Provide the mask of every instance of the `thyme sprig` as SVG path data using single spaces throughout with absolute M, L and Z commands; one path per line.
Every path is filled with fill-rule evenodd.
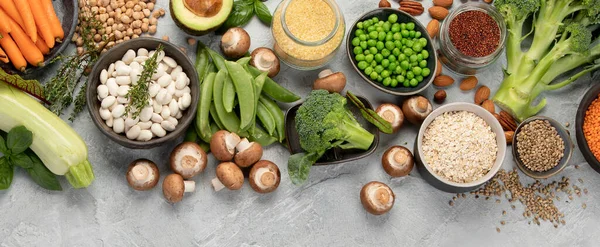
M 148 87 L 153 75 L 157 69 L 158 65 L 157 59 L 159 53 L 163 52 L 163 46 L 159 45 L 153 55 L 145 61 L 142 65 L 143 69 L 136 84 L 132 86 L 125 97 L 129 99 L 130 101 L 126 108 L 126 112 L 132 114 L 132 119 L 138 117 L 142 109 L 148 105 L 149 98 Z

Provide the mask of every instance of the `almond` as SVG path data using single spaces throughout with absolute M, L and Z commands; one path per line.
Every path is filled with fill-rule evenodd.
M 435 38 L 439 32 L 439 26 L 440 24 L 438 20 L 434 19 L 432 19 L 428 24 L 426 28 L 426 29 L 428 33 L 431 38 Z
M 431 17 L 440 21 L 445 19 L 449 12 L 446 8 L 438 6 L 434 6 L 428 9 L 428 10 Z
M 447 87 L 453 84 L 454 83 L 454 79 L 452 77 L 444 75 L 441 75 L 434 78 L 433 84 L 438 87 Z
M 481 106 L 485 109 L 491 113 L 495 113 L 495 106 L 493 102 L 493 101 L 488 99 L 483 102 Z
M 452 6 L 453 2 L 453 0 L 433 0 L 433 4 L 436 6 L 440 6 L 446 8 L 450 8 Z
M 468 91 L 473 89 L 476 87 L 478 83 L 478 79 L 474 76 L 469 76 L 462 81 L 460 85 L 460 89 L 463 91 Z
M 474 98 L 474 100 L 475 104 L 480 105 L 486 100 L 489 98 L 490 94 L 491 93 L 489 88 L 486 86 L 481 86 L 476 92 Z
M 512 131 L 506 131 L 504 132 L 507 145 L 511 145 L 513 141 L 514 133 L 516 132 Z
M 385 0 L 380 0 L 379 4 L 379 8 L 387 8 L 391 7 L 391 5 L 389 1 Z
M 443 67 L 441 62 L 439 58 L 437 60 L 437 66 L 435 74 L 436 77 L 441 75 Z

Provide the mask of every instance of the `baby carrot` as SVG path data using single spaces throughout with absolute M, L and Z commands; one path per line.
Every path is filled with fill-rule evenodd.
M 46 16 L 49 18 L 51 28 L 55 38 L 59 39 L 57 40 L 62 40 L 64 37 L 64 31 L 62 27 L 61 23 L 57 16 L 53 6 L 52 4 L 52 0 L 40 0 L 40 5 L 41 3 L 42 9 L 46 12 Z
M 35 44 L 19 26 L 15 21 L 9 20 L 12 31 L 10 34 L 12 38 L 25 58 L 31 65 L 35 66 L 39 66 L 43 65 L 44 58 L 42 53 L 36 46 Z M 35 36 L 37 39 L 37 34 Z
M 24 25 L 21 17 L 13 1 L 11 0 L 3 0 L 1 1 L 0 2 L 0 11 L 2 10 L 6 13 L 2 13 L 3 15 L 7 15 L 15 21 L 24 29 Z
M 4 32 L 0 32 L 0 35 L 2 35 L 2 38 L 0 38 L 0 45 L 4 50 L 7 54 L 8 57 L 12 63 L 15 67 L 16 68 L 21 71 L 24 71 L 27 65 L 27 63 L 25 59 L 17 46 L 9 34 Z
M 31 8 L 32 7 L 36 8 L 40 8 L 42 6 L 30 6 L 29 2 L 25 0 L 13 0 L 14 3 L 20 15 L 24 25 L 23 29 L 35 44 L 36 40 L 37 42 L 37 30 L 33 14 Z
M 4 32 L 9 33 L 11 32 L 10 25 L 9 26 L 7 18 L 11 18 L 4 13 L 0 13 L 0 31 Z
M 40 0 L 24 0 L 28 2 L 31 9 L 32 14 L 34 18 L 37 29 L 41 37 L 49 48 L 53 48 L 55 44 L 55 39 L 49 19 L 47 18 L 46 13 L 42 8 Z M 33 40 L 35 44 L 37 37 L 36 35 L 36 39 Z
M 42 54 L 46 55 L 50 53 L 50 49 L 46 44 L 44 40 L 40 37 L 38 35 L 38 39 L 37 42 L 35 42 L 36 47 L 42 52 Z
M 10 62 L 8 57 L 1 47 L 0 48 L 0 61 L 5 63 L 9 63 Z

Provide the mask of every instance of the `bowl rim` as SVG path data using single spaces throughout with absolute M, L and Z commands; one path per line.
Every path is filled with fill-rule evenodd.
M 87 91 L 86 95 L 87 107 L 93 121 L 96 126 L 103 134 L 107 136 L 113 141 L 125 147 L 136 149 L 145 149 L 158 146 L 165 142 L 169 141 L 178 137 L 184 133 L 195 117 L 195 113 L 182 121 L 181 121 L 186 115 L 181 118 L 175 130 L 168 132 L 165 136 L 152 139 L 148 141 L 140 141 L 128 139 L 125 135 L 106 130 L 104 127 L 107 127 L 105 123 L 101 123 L 99 119 L 101 119 L 98 112 L 94 110 L 92 104 L 101 104 L 95 96 L 97 95 L 96 88 L 100 82 L 93 83 L 92 80 L 98 78 L 101 71 L 107 68 L 100 68 L 100 65 L 108 60 L 108 64 L 116 61 L 109 61 L 109 54 L 113 53 L 124 47 L 130 47 L 124 50 L 124 54 L 129 49 L 135 50 L 144 47 L 140 41 L 148 41 L 155 42 L 168 48 L 186 59 L 181 61 L 171 54 L 164 53 L 172 57 L 180 66 L 186 62 L 190 68 L 194 68 L 194 65 L 186 54 L 181 51 L 176 45 L 164 40 L 152 37 L 140 37 L 119 44 L 109 50 L 98 59 L 94 65 L 92 71 L 88 77 L 87 82 Z M 197 108 L 197 104 L 199 97 L 199 92 L 196 92 L 196 98 L 192 90 L 192 102 L 190 106 L 186 111 L 196 112 Z M 198 88 L 200 83 L 195 69 L 190 73 L 186 73 L 190 80 L 190 85 L 196 83 Z
M 587 141 L 584 135 L 583 130 L 584 119 L 587 111 L 592 102 L 596 99 L 599 99 L 600 89 L 600 84 L 596 84 L 588 89 L 582 98 L 579 104 L 576 116 L 576 138 L 579 149 L 582 154 L 589 165 L 596 171 L 600 173 L 600 160 L 592 153 Z
M 467 183 L 457 183 L 440 176 L 429 167 L 423 156 L 420 160 L 424 168 L 435 178 L 439 181 L 447 185 L 460 188 L 471 188 L 479 186 L 493 178 L 500 169 L 504 161 L 507 149 L 505 136 L 502 127 L 498 121 L 494 121 L 495 117 L 490 112 L 479 106 L 471 103 L 461 102 L 457 102 L 444 105 L 434 110 L 423 122 L 419 130 L 417 137 L 417 152 L 420 157 L 423 153 L 422 146 L 422 141 L 424 133 L 434 119 L 446 112 L 461 111 L 465 111 L 473 113 L 484 120 L 491 128 L 492 132 L 496 134 L 496 142 L 498 146 L 497 156 L 493 166 L 484 176 L 474 181 Z
M 549 178 L 559 173 L 566 167 L 572 156 L 573 151 L 574 147 L 571 138 L 563 138 L 560 134 L 564 134 L 565 136 L 570 137 L 570 133 L 557 121 L 549 117 L 543 116 L 533 116 L 522 121 L 515 130 L 513 137 L 512 150 L 513 155 L 513 159 L 521 171 L 528 176 L 537 179 L 542 179 Z M 564 156 L 555 167 L 547 171 L 543 172 L 534 171 L 527 168 L 522 162 L 519 157 L 517 147 L 517 135 L 521 130 L 523 126 L 535 120 L 545 120 L 549 121 L 551 125 L 555 128 L 561 137 L 565 145 L 565 149 L 563 152 Z
M 347 35 L 346 36 L 346 53 L 351 64 L 360 77 L 371 85 L 379 90 L 392 95 L 401 96 L 408 96 L 418 94 L 430 87 L 435 77 L 435 71 L 437 71 L 438 62 L 438 57 L 433 40 L 427 32 L 425 27 L 418 19 L 404 11 L 392 8 L 378 8 L 369 11 L 363 14 L 351 25 Z M 431 72 L 429 79 L 425 85 L 418 89 L 412 91 L 402 92 L 393 91 L 377 82 L 366 77 L 360 70 L 355 62 L 352 54 L 353 50 L 351 40 L 352 34 L 357 25 L 357 23 L 363 20 L 368 19 L 373 15 L 381 12 L 390 12 L 405 16 L 411 19 L 415 23 L 416 29 L 420 29 L 423 37 L 427 39 L 429 44 L 427 49 L 434 61 L 432 69 L 430 68 Z

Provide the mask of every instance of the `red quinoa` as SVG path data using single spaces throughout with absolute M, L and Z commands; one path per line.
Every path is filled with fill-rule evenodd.
M 454 18 L 450 24 L 449 29 L 449 35 L 452 43 L 462 54 L 473 57 L 482 57 L 490 55 L 496 50 L 499 45 L 500 39 L 500 30 L 498 25 L 492 17 L 486 13 L 481 11 L 472 10 L 461 13 Z

